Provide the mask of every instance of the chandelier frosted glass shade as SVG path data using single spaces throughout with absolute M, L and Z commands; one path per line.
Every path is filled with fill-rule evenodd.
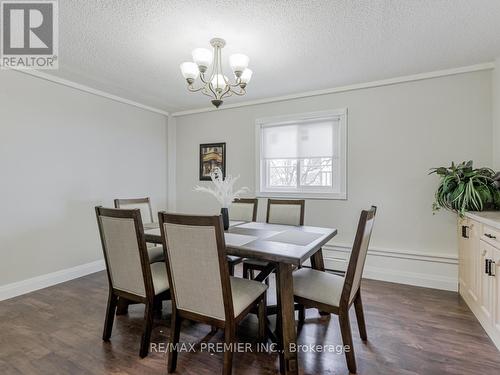
M 203 67 L 206 70 L 211 63 L 213 58 L 212 53 L 210 50 L 203 48 L 197 48 L 192 51 L 193 62 L 194 61 L 200 68 L 201 71 Z
M 190 80 L 195 81 L 198 77 L 200 72 L 199 71 L 198 65 L 192 62 L 185 62 L 180 65 L 181 71 L 182 74 L 185 79 L 189 81 Z
M 224 90 L 224 89 L 226 86 L 226 82 L 228 81 L 227 77 L 224 76 L 220 74 L 216 74 L 211 81 L 211 84 L 217 92 L 218 91 Z
M 214 38 L 210 42 L 213 48 L 213 54 L 210 50 L 203 48 L 197 48 L 192 51 L 193 62 L 185 62 L 181 64 L 181 73 L 186 80 L 188 85 L 188 90 L 192 92 L 199 92 L 212 98 L 211 102 L 217 108 L 223 103 L 223 99 L 230 96 L 235 95 L 241 96 L 246 94 L 246 87 L 252 76 L 252 70 L 248 69 L 249 57 L 239 53 L 231 55 L 229 59 L 229 64 L 233 73 L 235 78 L 234 82 L 230 82 L 227 76 L 223 74 L 222 63 L 222 56 L 221 51 L 225 44 L 225 40 L 218 38 Z M 201 82 L 200 87 L 195 87 L 195 81 L 199 78 Z M 208 72 L 210 66 L 210 72 Z
M 248 67 L 249 61 L 249 57 L 245 55 L 241 54 L 232 54 L 229 59 L 231 68 L 235 74 L 236 76 L 238 72 L 242 72 Z
M 247 84 L 251 79 L 253 72 L 251 69 L 247 68 L 243 71 L 243 72 L 240 78 L 241 82 L 245 84 Z

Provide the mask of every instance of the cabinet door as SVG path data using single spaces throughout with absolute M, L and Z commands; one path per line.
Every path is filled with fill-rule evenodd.
M 459 220 L 458 230 L 459 240 L 459 280 L 460 294 L 470 302 L 477 302 L 480 294 L 480 273 L 481 269 L 480 262 L 481 262 L 480 257 L 479 244 L 481 232 L 481 225 L 478 223 L 472 220 L 464 218 Z
M 479 300 L 481 309 L 487 319 L 491 319 L 492 317 L 493 302 L 492 299 L 492 292 L 493 282 L 491 281 L 492 277 L 486 272 L 486 267 L 487 261 L 492 259 L 495 250 L 492 246 L 488 244 L 483 241 L 480 241 L 480 269 L 478 269 L 480 272 L 479 283 L 480 281 L 480 298 Z
M 469 273 L 467 272 L 469 265 L 468 255 L 469 239 L 469 220 L 466 218 L 459 218 L 458 223 L 458 227 L 457 235 L 458 233 L 459 256 L 459 289 L 461 294 L 468 293 L 469 285 Z
M 492 264 L 492 274 L 494 275 L 492 278 L 493 289 L 492 294 L 492 298 L 494 314 L 493 319 L 493 328 L 497 336 L 500 337 L 500 250 L 495 248 L 493 258 L 494 264 Z
M 481 260 L 480 257 L 480 247 L 481 225 L 473 220 L 469 220 L 468 225 L 468 235 L 466 251 L 466 260 L 465 269 L 467 285 L 467 290 L 470 297 L 476 302 L 478 301 L 480 293 Z

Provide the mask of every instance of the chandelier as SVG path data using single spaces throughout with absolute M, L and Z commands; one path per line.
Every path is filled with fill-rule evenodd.
M 213 48 L 213 55 L 210 50 L 203 48 L 197 48 L 192 51 L 192 55 L 194 62 L 185 62 L 180 65 L 181 71 L 188 84 L 187 89 L 192 92 L 200 92 L 212 98 L 211 103 L 217 108 L 222 104 L 224 98 L 234 95 L 242 96 L 246 93 L 245 89 L 252 76 L 252 70 L 248 69 L 249 57 L 243 54 L 234 54 L 229 57 L 229 63 L 235 77 L 234 83 L 230 82 L 227 76 L 223 75 L 222 64 L 221 51 L 225 44 L 225 40 L 220 38 L 213 38 L 210 42 Z M 195 87 L 195 81 L 199 76 L 201 83 L 200 87 Z M 211 68 L 210 75 L 206 72 L 211 64 Z

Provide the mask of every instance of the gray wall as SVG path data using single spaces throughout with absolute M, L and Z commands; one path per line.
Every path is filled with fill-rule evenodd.
M 493 103 L 493 138 L 492 136 L 493 144 L 493 166 L 495 170 L 500 170 L 500 57 L 495 62 L 495 68 L 492 73 L 493 83 L 492 87 L 493 89 L 493 93 L 492 97 Z
M 352 244 L 359 211 L 373 203 L 380 207 L 372 243 L 374 247 L 416 253 L 456 255 L 456 216 L 446 211 L 433 216 L 431 209 L 437 178 L 427 175 L 429 168 L 449 164 L 451 160 L 459 161 L 473 159 L 478 166 L 492 164 L 492 134 L 491 71 L 483 71 L 386 86 L 285 101 L 182 116 L 176 118 L 177 147 L 176 170 L 177 211 L 189 213 L 202 212 L 206 213 L 217 212 L 217 206 L 212 197 L 192 191 L 198 183 L 198 148 L 200 143 L 227 141 L 227 170 L 230 175 L 242 175 L 239 184 L 255 189 L 255 119 L 265 116 L 282 115 L 348 107 L 348 200 L 307 200 L 305 224 L 338 227 L 339 235 L 333 240 L 335 244 Z M 265 200 L 260 199 L 259 219 L 264 220 Z
M 156 208 L 164 208 L 166 204 L 166 120 L 164 116 L 13 71 L 0 70 L 0 195 L 2 199 L 0 221 L 0 285 L 6 284 L 99 260 L 102 256 L 94 210 L 95 205 L 111 206 L 115 197 L 151 196 Z

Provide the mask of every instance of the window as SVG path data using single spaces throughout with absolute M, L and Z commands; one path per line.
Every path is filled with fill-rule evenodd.
M 346 199 L 346 123 L 347 109 L 333 111 L 321 112 L 257 120 L 257 172 L 258 180 L 257 187 L 258 195 L 262 196 L 283 197 L 298 197 L 332 199 Z

